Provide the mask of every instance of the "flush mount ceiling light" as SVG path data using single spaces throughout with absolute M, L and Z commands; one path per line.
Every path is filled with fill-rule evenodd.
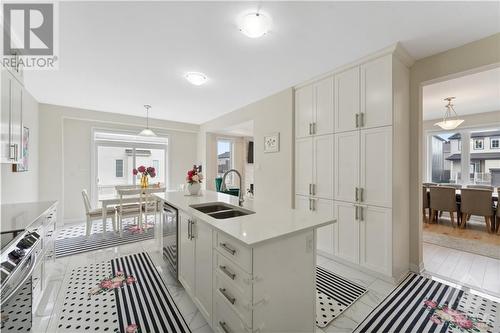
M 146 109 L 146 113 L 147 119 L 146 128 L 142 130 L 139 134 L 139 136 L 156 137 L 156 135 L 149 127 L 149 110 L 151 107 L 151 105 L 144 105 L 144 106 Z
M 208 79 L 208 78 L 205 74 L 198 72 L 189 72 L 184 75 L 187 81 L 194 85 L 199 86 L 205 83 Z
M 248 37 L 251 38 L 257 38 L 261 37 L 267 33 L 270 29 L 271 25 L 271 19 L 266 15 L 260 12 L 254 12 L 245 15 L 241 17 L 240 21 L 239 26 L 240 31 Z
M 456 97 L 448 97 L 443 100 L 449 102 L 447 103 L 449 104 L 445 105 L 446 110 L 442 121 L 434 124 L 436 126 L 438 126 L 445 130 L 452 130 L 456 128 L 465 121 L 463 119 L 459 119 L 457 114 L 454 108 L 454 105 L 450 102 Z

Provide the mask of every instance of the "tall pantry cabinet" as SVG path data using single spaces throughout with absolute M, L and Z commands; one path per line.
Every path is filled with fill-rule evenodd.
M 335 224 L 317 230 L 318 253 L 376 274 L 389 280 L 398 280 L 409 268 L 409 214 L 409 69 L 412 61 L 400 47 L 396 45 L 373 56 L 365 58 L 323 77 L 319 80 L 296 87 L 295 96 L 295 179 L 296 209 L 324 212 L 331 212 L 337 220 Z

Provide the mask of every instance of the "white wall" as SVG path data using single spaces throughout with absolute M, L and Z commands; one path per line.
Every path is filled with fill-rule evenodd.
M 207 169 L 206 173 L 211 175 L 210 165 L 206 162 L 214 150 L 207 137 L 213 131 L 223 128 L 227 128 L 250 120 L 254 120 L 254 152 L 255 156 L 254 167 L 254 180 L 256 195 L 256 200 L 271 200 L 278 207 L 291 207 L 293 202 L 293 186 L 292 182 L 293 162 L 293 89 L 290 88 L 210 121 L 201 125 L 198 146 L 198 159 Z M 264 153 L 264 136 L 275 132 L 280 132 L 280 151 L 276 153 Z
M 110 113 L 44 104 L 40 104 L 40 199 L 54 199 L 60 202 L 60 214 L 66 222 L 84 219 L 84 209 L 81 196 L 81 189 L 91 189 L 91 153 L 92 143 L 91 132 L 95 128 L 139 132 L 144 125 L 144 118 Z M 165 135 L 169 137 L 169 158 L 168 162 L 169 174 L 168 183 L 170 188 L 176 188 L 185 181 L 185 175 L 187 171 L 196 161 L 197 138 L 199 129 L 198 125 L 187 124 L 153 119 L 150 123 L 152 129 L 159 135 Z
M 12 172 L 12 164 L 1 164 L 1 204 L 7 203 L 28 202 L 37 201 L 39 197 L 39 111 L 38 113 L 39 106 L 37 101 L 25 90 L 23 90 L 23 125 L 29 128 L 30 133 L 28 149 L 29 153 L 29 160 L 28 171 L 24 172 Z

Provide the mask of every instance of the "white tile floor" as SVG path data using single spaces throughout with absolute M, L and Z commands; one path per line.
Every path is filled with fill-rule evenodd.
M 113 258 L 144 251 L 148 252 L 161 274 L 181 313 L 194 333 L 213 332 L 182 287 L 170 274 L 160 252 L 151 249 L 159 248 L 159 241 L 155 239 L 76 255 L 57 259 L 46 268 L 50 274 L 48 286 L 34 317 L 33 333 L 55 332 L 60 315 L 66 288 L 71 270 L 76 267 L 109 260 Z M 334 332 L 350 332 L 369 314 L 372 309 L 378 305 L 394 286 L 367 274 L 346 266 L 324 257 L 318 256 L 317 261 L 319 265 L 357 283 L 366 287 L 368 292 L 327 327 L 323 329 L 317 329 L 317 333 Z
M 429 274 L 459 283 L 460 284 L 495 296 L 500 297 L 500 260 L 436 245 L 423 242 L 423 258 L 425 269 Z

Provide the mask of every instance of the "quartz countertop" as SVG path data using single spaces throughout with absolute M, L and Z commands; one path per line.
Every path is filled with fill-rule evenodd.
M 9 204 L 1 204 L 1 231 L 3 232 L 8 231 L 23 230 L 27 228 L 58 201 L 45 201 L 41 202 L 33 202 Z
M 231 236 L 249 246 L 255 246 L 261 243 L 296 233 L 321 227 L 335 222 L 335 219 L 331 216 L 322 215 L 317 212 L 305 212 L 288 208 L 282 208 L 276 207 L 270 202 L 263 202 L 256 199 L 247 201 L 243 203 L 243 208 L 256 212 L 253 214 L 225 219 L 216 219 L 191 207 L 191 205 L 215 202 L 221 202 L 233 205 L 238 207 L 238 197 L 212 191 L 202 191 L 201 195 L 197 196 L 189 196 L 185 192 L 175 191 L 167 191 L 155 194 L 159 199 L 178 209 L 183 211 L 194 217 L 207 223 L 214 228 Z

